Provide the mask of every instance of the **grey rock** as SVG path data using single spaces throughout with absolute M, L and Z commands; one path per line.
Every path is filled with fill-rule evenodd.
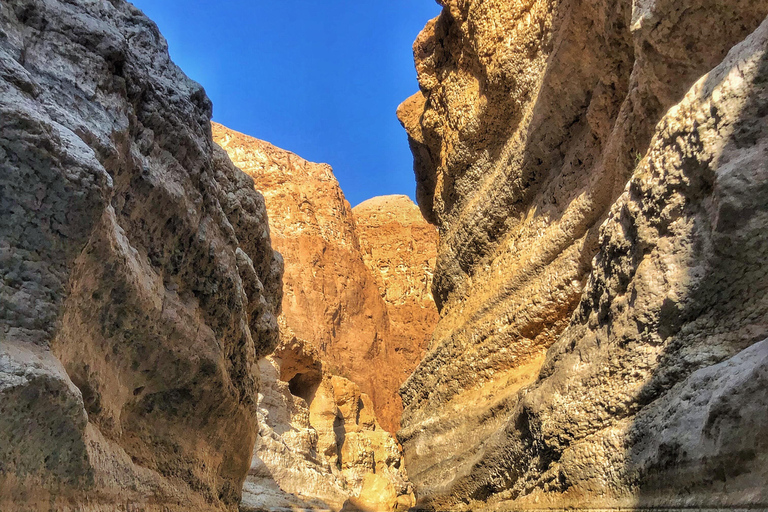
M 166 43 L 154 24 L 129 3 L 122 1 L 11 0 L 0 3 L 0 387 L 0 510 L 112 510 L 123 507 L 145 510 L 235 510 L 256 437 L 257 359 L 273 350 L 278 338 L 276 315 L 280 307 L 282 262 L 271 248 L 263 198 L 254 191 L 252 179 L 236 169 L 210 138 L 211 105 L 201 86 L 188 79 L 169 59 Z

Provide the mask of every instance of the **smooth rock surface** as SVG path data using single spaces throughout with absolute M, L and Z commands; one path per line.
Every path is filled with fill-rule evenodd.
M 766 297 L 766 213 L 764 28 L 722 60 L 761 23 L 768 12 L 766 1 L 646 0 L 490 2 L 445 0 L 443 14 L 428 24 L 413 46 L 421 91 L 401 105 L 398 114 L 411 139 L 422 211 L 439 226 L 440 238 L 433 291 L 441 314 L 428 354 L 401 389 L 405 407 L 400 437 L 420 507 L 442 509 L 490 507 L 765 506 L 766 436 L 744 412 L 753 410 L 735 382 L 760 381 L 765 371 L 761 349 L 740 353 L 768 336 Z M 667 417 L 681 403 L 692 410 Z
M 167 45 L 154 24 L 128 2 L 81 0 L 11 0 L 0 3 L 0 418 L 0 510 L 105 511 L 109 510 L 196 511 L 236 510 L 256 438 L 257 360 L 272 351 L 278 340 L 277 319 L 281 293 L 281 260 L 272 250 L 263 198 L 253 189 L 252 179 L 236 169 L 210 138 L 211 105 L 202 88 L 187 78 L 169 59 Z

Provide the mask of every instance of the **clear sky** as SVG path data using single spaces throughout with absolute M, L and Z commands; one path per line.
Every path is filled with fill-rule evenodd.
M 238 131 L 263 139 L 312 161 L 330 163 L 351 206 L 380 194 L 406 194 L 414 198 L 415 184 L 406 134 L 394 115 L 399 103 L 418 90 L 411 49 L 413 40 L 429 19 L 439 15 L 440 7 L 432 0 L 197 0 L 131 0 L 156 22 L 168 42 L 172 58 L 189 76 L 203 85 L 214 104 L 214 120 Z

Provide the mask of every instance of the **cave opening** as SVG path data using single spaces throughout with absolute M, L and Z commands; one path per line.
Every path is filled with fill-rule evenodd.
M 289 380 L 288 383 L 289 390 L 292 395 L 304 399 L 309 405 L 313 399 L 322 377 L 318 372 L 309 372 L 307 373 L 298 373 Z

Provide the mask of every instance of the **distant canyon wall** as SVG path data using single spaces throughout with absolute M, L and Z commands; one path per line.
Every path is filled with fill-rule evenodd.
M 271 247 L 264 201 L 248 176 L 236 169 L 210 136 L 211 105 L 201 86 L 188 79 L 169 59 L 166 43 L 153 23 L 127 1 L 10 0 L 0 3 L 0 463 L 0 510 L 104 511 L 122 509 L 154 511 L 236 511 L 257 435 L 257 362 L 277 345 L 282 263 Z
M 392 433 L 399 428 L 401 409 L 397 390 L 420 360 L 438 317 L 431 293 L 431 279 L 436 257 L 437 230 L 423 219 L 418 207 L 406 196 L 388 196 L 371 199 L 351 210 L 329 165 L 311 163 L 288 151 L 213 123 L 214 140 L 224 148 L 235 163 L 255 179 L 266 200 L 273 243 L 285 259 L 283 311 L 279 319 L 281 341 L 275 353 L 261 363 L 262 387 L 259 402 L 260 431 L 240 510 L 244 511 L 289 509 L 293 507 L 316 510 L 406 510 L 414 503 L 413 490 L 407 478 L 401 449 Z
M 413 488 L 408 480 L 402 457 L 402 451 L 394 436 L 381 427 L 375 415 L 371 399 L 353 382 L 330 372 L 319 358 L 317 348 L 289 335 L 278 347 L 274 354 L 261 361 L 259 366 L 262 383 L 258 405 L 260 430 L 240 507 L 241 512 L 277 511 L 293 509 L 327 511 L 374 510 L 378 512 L 406 511 L 414 504 Z
M 387 360 L 392 373 L 394 387 L 386 390 L 394 392 L 399 400 L 398 387 L 409 377 L 424 355 L 438 319 L 438 314 L 431 291 L 437 252 L 437 229 L 425 221 L 417 205 L 407 195 L 378 196 L 359 204 L 352 210 L 363 260 L 373 276 L 385 305 L 389 321 L 389 328 Z M 397 421 L 388 420 L 386 425 L 392 427 L 392 433 L 399 428 L 399 417 L 403 408 L 397 407 Z
M 234 163 L 259 182 L 258 189 L 265 197 L 273 243 L 285 260 L 284 293 L 282 319 L 292 335 L 317 347 L 320 357 L 334 373 L 354 381 L 372 399 L 379 422 L 393 434 L 398 428 L 402 407 L 398 390 L 422 356 L 437 319 L 437 312 L 431 293 L 431 281 L 436 255 L 437 231 L 423 219 L 418 209 L 407 196 L 388 196 L 367 201 L 353 210 L 347 202 L 330 166 L 309 162 L 292 153 L 213 123 L 214 140 L 225 149 Z
M 419 206 L 441 231 L 433 290 L 441 314 L 428 353 L 402 388 L 404 411 L 400 437 L 420 508 L 441 510 L 478 507 L 768 506 L 767 394 L 768 282 L 768 202 L 766 194 L 766 48 L 768 1 L 650 0 L 536 0 L 521 2 L 444 0 L 442 15 L 428 23 L 413 46 L 420 91 L 397 109 L 414 153 Z

